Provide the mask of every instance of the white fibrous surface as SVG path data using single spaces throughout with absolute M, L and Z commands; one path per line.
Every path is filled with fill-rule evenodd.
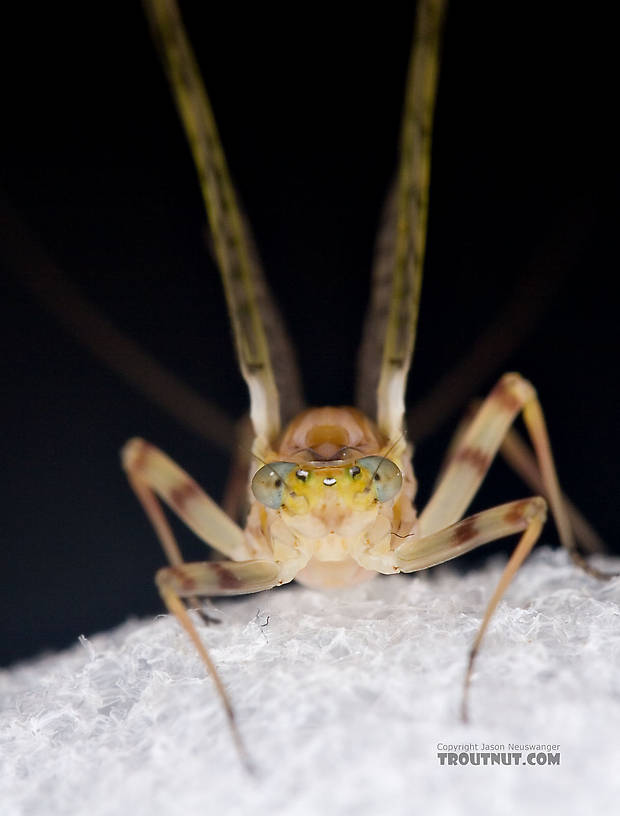
M 600 583 L 574 567 L 564 552 L 541 548 L 530 557 L 509 588 L 483 641 L 471 687 L 469 725 L 459 719 L 461 692 L 468 651 L 504 562 L 495 558 L 483 569 L 461 575 L 449 565 L 412 576 L 383 576 L 357 588 L 322 593 L 294 585 L 218 604 L 223 623 L 198 627 L 231 697 L 242 736 L 257 771 L 251 776 L 241 765 L 213 685 L 186 634 L 170 616 L 127 623 L 114 631 L 82 640 L 73 649 L 4 671 L 0 676 L 0 812 L 5 816 L 72 814 L 150 816 L 182 814 L 396 814 L 511 813 L 620 814 L 620 578 Z M 528 748 L 516 765 L 461 764 L 463 749 L 456 765 L 441 764 L 439 755 L 450 745 L 510 752 L 510 745 L 535 746 L 556 746 L 560 765 L 527 764 Z M 596 565 L 617 572 L 620 561 L 598 557 Z

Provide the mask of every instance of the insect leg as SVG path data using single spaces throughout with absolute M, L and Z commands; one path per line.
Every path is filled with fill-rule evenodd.
M 523 530 L 522 535 L 500 578 L 497 586 L 487 606 L 482 622 L 470 651 L 464 682 L 461 709 L 462 719 L 466 722 L 468 694 L 474 663 L 481 641 L 496 608 L 510 582 L 538 539 L 546 518 L 546 501 L 540 496 L 513 502 L 484 511 L 420 539 L 408 539 L 395 552 L 395 565 L 403 572 L 417 571 L 449 560 L 484 544 Z
M 205 595 L 239 595 L 268 589 L 281 582 L 279 578 L 280 572 L 278 565 L 271 561 L 254 560 L 243 562 L 196 562 L 161 568 L 156 575 L 156 583 L 166 607 L 177 619 L 192 641 L 212 678 L 224 707 L 235 744 L 247 768 L 252 770 L 248 757 L 235 721 L 234 712 L 226 691 L 213 662 L 196 629 L 181 598 Z
M 533 517 L 539 517 L 544 521 L 546 517 L 547 502 L 540 496 L 510 502 L 488 509 L 427 535 L 407 537 L 395 550 L 393 554 L 395 570 L 408 573 L 426 569 L 460 556 L 480 546 L 524 530 L 528 525 Z
M 603 578 L 609 577 L 589 565 L 577 551 L 572 527 L 563 502 L 542 410 L 533 386 L 518 374 L 511 373 L 503 376 L 479 408 L 471 424 L 463 434 L 435 491 L 420 516 L 420 528 L 423 536 L 459 520 L 478 489 L 515 418 L 522 412 L 524 421 L 534 448 L 545 494 L 548 499 L 558 530 L 561 541 L 577 564 L 594 577 Z
M 153 526 L 170 564 L 176 566 L 183 564 L 183 559 L 174 535 L 158 500 L 156 493 L 179 515 L 198 536 L 234 560 L 247 559 L 257 555 L 247 547 L 243 533 L 231 519 L 219 508 L 183 470 L 158 449 L 141 439 L 132 439 L 124 446 L 121 456 L 130 484 Z M 216 620 L 204 611 L 202 607 L 211 603 L 208 599 L 201 602 L 195 596 L 189 599 L 191 607 L 196 607 L 206 623 Z
M 183 560 L 171 530 L 157 499 L 157 495 L 204 541 L 232 560 L 241 561 L 262 555 L 251 550 L 242 531 L 199 486 L 191 477 L 159 449 L 142 439 L 135 438 L 128 441 L 122 449 L 121 460 L 130 482 L 152 523 L 159 537 L 171 565 L 180 565 Z
M 156 573 L 156 583 L 165 601 L 171 592 L 180 598 L 195 595 L 204 596 L 233 596 L 263 591 L 283 582 L 281 578 L 279 565 L 272 560 L 256 559 L 242 562 L 222 561 L 188 562 L 178 566 L 163 567 Z
M 517 431 L 511 428 L 507 433 L 500 448 L 500 453 L 509 465 L 528 485 L 532 490 L 545 495 L 543 481 L 534 456 Z M 576 539 L 584 551 L 591 553 L 605 551 L 606 547 L 604 542 L 596 531 L 578 509 L 565 494 L 562 495 L 563 504 L 570 521 Z
M 224 707 L 235 745 L 246 768 L 251 772 L 253 768 L 237 727 L 233 709 L 224 685 L 206 648 L 202 642 L 183 602 L 180 596 L 193 596 L 203 594 L 240 594 L 269 588 L 277 582 L 279 570 L 273 562 L 254 561 L 245 563 L 233 562 L 218 562 L 192 563 L 168 567 L 159 570 L 156 576 L 156 582 L 162 598 L 168 609 L 177 619 L 188 635 L 196 648 L 212 679 Z M 237 585 L 236 593 L 232 589 L 233 584 Z
M 528 486 L 534 493 L 546 496 L 545 488 L 535 456 L 515 428 L 510 427 L 507 431 L 500 447 L 499 452 L 507 463 Z M 597 532 L 567 496 L 562 492 L 562 500 L 576 539 L 582 549 L 589 553 L 606 552 L 606 545 Z M 465 433 L 482 403 L 480 399 L 472 400 L 458 425 L 444 457 L 437 480 L 438 485 L 459 446 Z
M 122 448 L 121 459 L 131 484 L 153 525 L 171 565 L 157 573 L 156 582 L 164 603 L 189 635 L 214 682 L 227 716 L 235 744 L 245 764 L 249 768 L 248 758 L 235 723 L 232 707 L 220 678 L 206 648 L 200 639 L 181 597 L 186 597 L 198 607 L 197 597 L 201 595 L 226 594 L 256 591 L 273 586 L 278 580 L 279 570 L 273 562 L 261 561 L 247 561 L 253 554 L 246 542 L 243 532 L 201 489 L 194 480 L 156 447 L 140 439 L 132 439 Z M 158 496 L 170 506 L 197 535 L 233 560 L 223 563 L 185 564 L 169 524 L 158 500 Z

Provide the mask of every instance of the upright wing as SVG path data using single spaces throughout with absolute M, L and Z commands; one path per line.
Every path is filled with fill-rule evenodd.
M 373 276 L 373 290 L 358 362 L 357 402 L 371 416 L 375 414 L 380 428 L 391 439 L 403 431 L 406 384 L 414 345 L 423 270 L 429 191 L 432 129 L 439 65 L 439 52 L 447 0 L 420 0 L 418 7 L 408 75 L 400 141 L 400 157 L 396 182 L 388 198 L 377 243 Z
M 264 281 L 245 219 L 240 209 L 219 138 L 211 107 L 190 45 L 175 0 L 143 0 L 194 159 L 207 211 L 214 251 L 223 282 L 242 374 L 249 388 L 251 403 L 250 414 L 256 435 L 266 440 L 273 440 L 280 430 L 281 418 L 280 399 L 286 397 L 286 415 L 290 416 L 300 410 L 303 403 L 294 358 Z M 286 381 L 286 390 L 279 391 L 269 351 L 278 358 L 279 380 Z

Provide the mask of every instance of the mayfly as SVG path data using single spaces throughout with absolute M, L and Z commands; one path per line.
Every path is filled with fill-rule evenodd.
M 506 588 L 541 534 L 549 503 L 561 540 L 576 562 L 597 576 L 577 552 L 571 512 L 563 502 L 542 410 L 533 386 L 517 373 L 504 374 L 470 420 L 460 427 L 431 498 L 419 514 L 415 507 L 416 484 L 405 427 L 405 390 L 414 345 L 423 268 L 429 189 L 432 131 L 445 0 L 424 0 L 419 3 L 406 89 L 398 169 L 379 236 L 370 309 L 361 346 L 357 407 L 304 408 L 293 359 L 264 282 L 246 220 L 239 207 L 208 98 L 174 0 L 146 0 L 145 6 L 195 162 L 207 212 L 213 249 L 222 277 L 241 370 L 250 392 L 250 416 L 254 434 L 247 520 L 243 529 L 205 494 L 195 481 L 164 453 L 143 439 L 131 439 L 124 447 L 121 459 L 131 484 L 152 523 L 171 565 L 159 570 L 155 579 L 164 603 L 192 639 L 221 695 L 237 745 L 243 751 L 226 691 L 187 610 L 198 598 L 259 592 L 296 580 L 315 588 L 349 586 L 379 574 L 410 573 L 442 563 L 482 545 L 516 533 L 521 537 L 489 602 L 469 655 L 462 702 L 463 717 L 474 659 L 490 619 Z M 463 518 L 499 449 L 512 439 L 511 424 L 521 414 L 536 455 L 523 454 L 542 495 L 515 501 Z M 185 563 L 159 501 L 166 503 L 198 536 L 221 555 L 219 560 Z

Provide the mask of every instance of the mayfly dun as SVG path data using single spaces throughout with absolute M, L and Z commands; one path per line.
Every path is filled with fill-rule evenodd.
M 123 447 L 122 460 L 128 477 L 163 546 L 169 564 L 158 571 L 156 581 L 161 597 L 195 644 L 224 703 L 237 744 L 243 750 L 227 693 L 188 609 L 213 596 L 257 592 L 296 580 L 315 588 L 350 586 L 381 574 L 409 573 L 442 563 L 489 542 L 515 534 L 519 541 L 491 598 L 470 652 L 462 703 L 465 717 L 471 668 L 488 623 L 506 587 L 540 535 L 549 506 L 563 544 L 578 564 L 597 576 L 577 552 L 575 539 L 586 545 L 591 534 L 560 491 L 542 410 L 533 386 L 518 374 L 505 374 L 469 418 L 461 424 L 444 460 L 440 478 L 428 502 L 416 509 L 417 486 L 412 463 L 411 435 L 405 419 L 405 392 L 415 340 L 425 251 L 433 125 L 445 7 L 443 0 L 423 0 L 418 6 L 404 105 L 397 172 L 388 197 L 378 239 L 369 311 L 362 328 L 354 406 L 307 408 L 293 354 L 262 273 L 249 226 L 233 185 L 209 100 L 175 3 L 170 0 L 147 0 L 146 10 L 193 156 L 207 212 L 209 244 L 221 273 L 241 371 L 249 390 L 252 433 L 235 485 L 227 493 L 224 512 L 183 469 L 150 442 L 134 438 Z M 538 494 L 465 516 L 497 453 L 503 452 Z M 160 502 L 166 505 L 215 552 L 213 560 L 185 563 Z M 110 357 L 132 367 L 126 378 L 154 382 L 143 374 L 144 357 L 118 344 Z M 520 442 L 511 425 L 522 416 L 532 447 Z M 64 316 L 68 323 L 80 309 L 75 299 Z M 165 402 L 168 380 L 161 380 L 157 395 Z M 210 423 L 195 410 L 196 425 Z M 86 332 L 95 321 L 84 320 Z

